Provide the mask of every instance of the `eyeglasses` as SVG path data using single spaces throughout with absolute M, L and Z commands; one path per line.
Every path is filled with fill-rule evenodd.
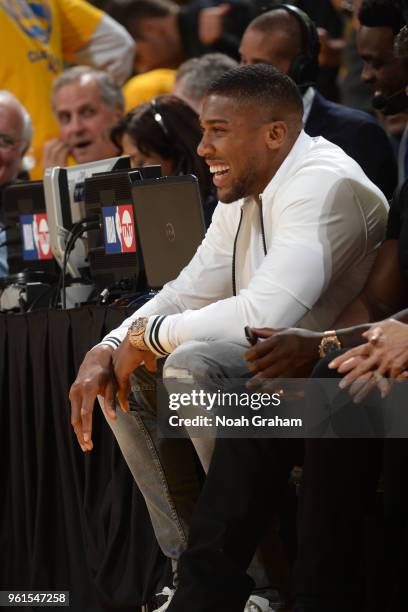
M 153 98 L 151 102 L 151 108 L 154 120 L 159 124 L 161 128 L 165 135 L 169 137 L 169 133 L 162 116 L 158 110 L 157 103 L 157 99 Z
M 21 141 L 16 140 L 12 137 L 7 134 L 4 134 L 0 133 L 0 149 L 3 150 L 9 151 L 15 148 L 19 145 Z

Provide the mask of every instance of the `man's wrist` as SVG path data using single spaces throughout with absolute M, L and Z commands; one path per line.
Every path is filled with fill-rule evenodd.
M 337 329 L 337 335 L 341 343 L 343 348 L 348 349 L 362 344 L 366 342 L 366 339 L 361 335 L 366 331 L 372 326 L 372 322 L 367 324 L 363 324 L 357 325 L 349 328 Z

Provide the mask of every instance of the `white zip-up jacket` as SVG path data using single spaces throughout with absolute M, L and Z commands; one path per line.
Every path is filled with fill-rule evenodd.
M 165 356 L 188 340 L 224 340 L 246 345 L 244 330 L 245 325 L 276 328 L 296 325 L 316 330 L 328 329 L 347 304 L 361 291 L 374 260 L 376 250 L 384 238 L 388 208 L 384 195 L 365 175 L 359 165 L 335 145 L 320 137 L 311 138 L 302 131 L 288 155 L 258 200 L 246 198 L 230 204 L 219 203 L 214 213 L 212 223 L 194 257 L 175 280 L 167 284 L 153 299 L 138 310 L 118 328 L 106 336 L 102 342 L 116 348 L 124 338 L 131 321 L 140 316 L 150 317 L 144 337 L 147 344 L 156 355 Z

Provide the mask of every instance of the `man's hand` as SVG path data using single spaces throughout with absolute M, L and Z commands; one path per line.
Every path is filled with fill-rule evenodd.
M 127 335 L 117 350 L 113 353 L 113 365 L 115 378 L 118 384 L 117 397 L 121 408 L 125 413 L 129 412 L 128 398 L 130 391 L 130 374 L 143 363 L 148 370 L 152 372 L 157 371 L 157 357 L 149 350 L 144 351 L 137 349 L 131 345 Z
M 46 142 L 43 148 L 42 167 L 45 169 L 49 167 L 62 166 L 66 166 L 68 158 L 69 152 L 68 146 L 59 139 L 53 139 Z
M 217 6 L 203 9 L 199 14 L 198 27 L 198 36 L 203 45 L 210 46 L 216 43 L 220 38 L 223 32 L 224 22 L 224 16 L 232 9 L 230 4 L 225 3 Z
M 380 391 L 383 398 L 389 393 L 394 379 L 405 380 L 407 376 L 406 371 L 408 364 L 408 325 L 393 319 L 388 319 L 382 322 L 373 325 L 361 335 L 366 338 L 368 342 L 348 351 L 331 362 L 328 366 L 345 375 L 339 385 L 342 389 L 349 387 L 350 394 L 354 397 L 354 401 L 359 402 L 376 386 Z
M 89 451 L 93 449 L 92 436 L 92 416 L 94 403 L 98 394 L 103 396 L 105 409 L 109 418 L 116 419 L 115 404 L 115 398 L 117 386 L 113 372 L 112 359 L 113 349 L 107 346 L 101 346 L 93 349 L 87 353 L 78 373 L 77 377 L 70 390 L 69 398 L 71 403 L 71 423 L 82 451 Z
M 245 358 L 249 365 L 249 370 L 257 374 L 246 384 L 250 388 L 255 387 L 266 379 L 282 378 L 307 377 L 319 358 L 318 348 L 322 337 L 321 333 L 295 328 L 276 329 L 266 328 L 251 328 L 254 334 L 260 338 L 266 338 L 266 340 L 255 345 L 245 354 Z

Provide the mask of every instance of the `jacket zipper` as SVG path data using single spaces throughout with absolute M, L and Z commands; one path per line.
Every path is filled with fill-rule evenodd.
M 236 249 L 238 237 L 240 229 L 242 223 L 243 213 L 242 208 L 241 211 L 239 223 L 234 241 L 233 251 L 232 268 L 232 280 L 233 296 L 236 296 L 236 273 L 235 269 L 236 257 Z M 259 195 L 260 207 L 260 219 L 262 239 L 263 244 L 264 254 L 266 257 L 267 251 L 265 233 L 264 227 L 263 212 L 263 208 L 262 197 L 263 196 Z
M 264 253 L 265 257 L 267 254 L 267 250 L 265 233 L 263 215 L 263 208 L 262 195 L 259 195 L 259 199 L 260 205 L 259 209 L 260 211 L 260 218 L 261 230 L 263 245 Z
M 237 241 L 242 221 L 243 215 L 243 211 L 241 207 L 241 211 L 239 223 L 234 241 L 233 251 L 232 268 L 232 280 L 233 296 L 236 296 L 236 278 L 235 269 L 236 251 Z

